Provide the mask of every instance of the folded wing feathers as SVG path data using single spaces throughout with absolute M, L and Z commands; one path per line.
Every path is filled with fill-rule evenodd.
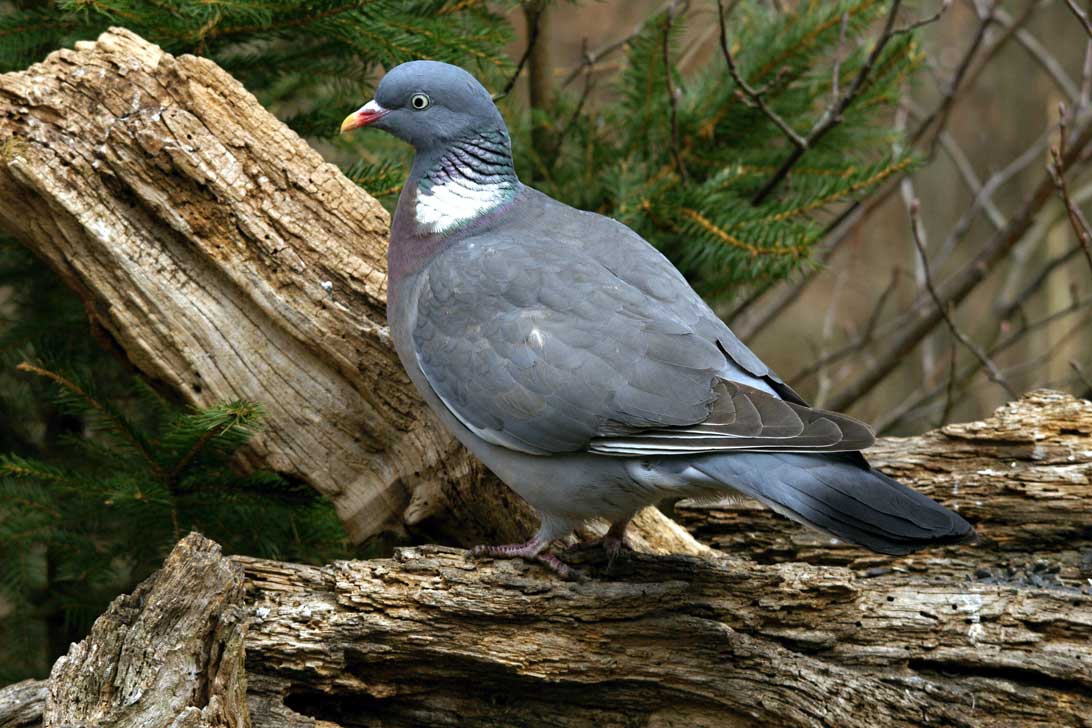
M 874 442 L 874 435 L 867 425 L 845 415 L 813 409 L 777 398 L 759 390 L 734 382 L 723 380 L 716 384 L 717 397 L 707 418 L 702 422 L 680 427 L 654 428 L 619 436 L 595 437 L 589 444 L 589 451 L 612 455 L 661 455 L 744 450 L 762 452 L 821 452 L 854 451 L 868 448 Z

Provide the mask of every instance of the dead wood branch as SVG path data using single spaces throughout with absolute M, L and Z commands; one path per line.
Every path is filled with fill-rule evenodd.
M 918 214 L 919 204 L 916 198 L 911 203 L 909 209 L 912 237 L 919 254 L 923 273 L 925 286 L 952 334 L 961 344 L 973 353 L 976 358 L 987 370 L 991 380 L 998 384 L 1014 399 L 1019 396 L 984 350 L 957 326 L 954 317 L 954 311 L 946 310 L 935 287 L 929 265 L 927 249 L 921 238 L 920 227 L 921 223 Z
M 844 387 L 832 400 L 828 407 L 835 410 L 846 410 L 867 394 L 892 371 L 917 344 L 942 321 L 941 307 L 958 305 L 965 300 L 1026 234 L 1054 192 L 1054 182 L 1048 173 L 1037 185 L 1008 223 L 991 238 L 969 263 L 937 287 L 940 306 L 931 298 L 922 299 L 909 312 L 898 319 L 900 328 L 885 340 L 885 344 L 854 378 L 853 382 Z M 1059 160 L 1058 167 L 1062 174 L 1080 158 L 1092 140 L 1092 120 L 1086 118 L 1075 131 L 1072 142 Z
M 1092 590 L 1086 585 L 1092 474 L 1092 403 L 1042 390 L 1006 406 L 988 421 L 949 426 L 918 438 L 882 441 L 873 459 L 885 470 L 956 507 L 976 523 L 983 544 L 892 559 L 818 541 L 783 518 L 743 505 L 691 511 L 690 521 L 737 554 L 705 557 L 630 555 L 609 566 L 598 560 L 587 563 L 595 579 L 572 584 L 519 560 L 471 562 L 464 551 L 441 547 L 401 548 L 393 558 L 316 567 L 221 555 L 217 546 L 195 534 L 183 539 L 158 575 L 113 605 L 88 638 L 55 666 L 45 716 L 59 715 L 83 691 L 90 691 L 90 705 L 105 705 L 125 693 L 106 694 L 100 675 L 124 675 L 125 685 L 145 684 L 153 672 L 161 682 L 175 667 L 223 697 L 233 695 L 230 670 L 205 681 L 212 660 L 175 659 L 173 645 L 199 645 L 241 600 L 246 616 L 246 685 L 251 725 L 273 728 L 375 726 L 745 726 L 1087 726 L 1092 710 Z M 4 722 L 24 695 L 23 718 L 41 704 L 41 686 L 25 683 L 0 691 L 0 725 L 33 725 Z M 1016 573 L 998 567 L 1000 558 L 1039 549 L 1038 559 L 1061 566 Z M 235 654 L 230 639 L 213 643 L 222 666 Z M 127 660 L 127 670 L 110 673 L 110 659 Z M 94 670 L 76 673 L 93 655 L 98 655 Z M 197 697 L 184 704 L 207 712 Z

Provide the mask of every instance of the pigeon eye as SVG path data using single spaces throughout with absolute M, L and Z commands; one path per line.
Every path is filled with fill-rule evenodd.
M 431 102 L 428 96 L 422 93 L 418 93 L 411 96 L 410 103 L 412 108 L 419 111 L 428 108 Z

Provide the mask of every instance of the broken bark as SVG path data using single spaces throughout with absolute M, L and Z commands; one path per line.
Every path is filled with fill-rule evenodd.
M 0 728 L 35 728 L 41 724 L 48 687 L 47 681 L 41 680 L 25 680 L 0 689 Z
M 241 728 L 249 725 L 243 643 L 246 626 L 242 569 L 223 556 L 218 545 L 195 534 L 178 543 L 161 569 L 138 586 L 132 594 L 117 597 L 94 625 L 89 635 L 55 662 L 48 681 L 26 681 L 0 691 L 0 728 L 41 725 L 51 728 L 99 727 L 134 728 L 157 726 L 176 728 Z
M 248 670 L 267 679 L 262 697 L 336 725 L 677 725 L 880 726 L 907 725 L 1085 725 L 1092 715 L 1089 631 L 1092 626 L 1092 596 L 1068 590 L 1023 590 L 1008 586 L 932 581 L 906 575 L 860 580 L 849 569 L 795 564 L 764 566 L 740 559 L 636 556 L 587 584 L 560 583 L 521 563 L 508 561 L 472 568 L 464 553 L 435 547 L 401 549 L 394 560 L 345 564 L 307 571 L 242 558 L 255 615 L 248 638 Z
M 254 440 L 251 462 L 303 479 L 332 500 L 351 537 L 358 542 L 383 531 L 413 531 L 418 538 L 465 545 L 517 541 L 530 535 L 537 521 L 527 507 L 452 439 L 417 396 L 394 353 L 385 324 L 387 212 L 266 110 L 235 80 L 206 58 L 170 55 L 129 31 L 113 28 L 94 41 L 56 52 L 26 71 L 0 75 L 0 227 L 33 249 L 82 297 L 92 322 L 139 371 L 190 405 L 204 406 L 240 398 L 262 403 L 267 413 L 265 431 Z M 647 511 L 636 530 L 666 550 L 699 553 L 703 548 L 656 511 Z

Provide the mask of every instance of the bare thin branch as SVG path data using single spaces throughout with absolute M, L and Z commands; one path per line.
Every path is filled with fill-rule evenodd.
M 1079 89 L 1069 76 L 1063 66 L 1045 46 L 1029 31 L 1025 28 L 1018 28 L 1016 32 L 1016 40 L 1040 66 L 1072 103 L 1076 103 L 1080 93 Z M 1012 17 L 999 7 L 995 12 L 995 20 L 1005 28 L 1014 23 Z
M 939 8 L 933 15 L 920 19 L 900 28 L 894 30 L 892 35 L 897 35 L 912 32 L 924 26 L 937 22 L 951 6 L 953 0 L 943 0 Z
M 995 229 L 1003 228 L 1007 222 L 1006 218 L 997 207 L 992 198 L 992 190 L 985 190 L 969 159 L 951 134 L 944 130 L 939 137 L 941 146 L 956 167 L 968 188 L 985 211 Z
M 934 156 L 939 133 L 946 127 L 949 114 L 957 99 L 957 93 L 969 71 L 978 51 L 986 37 L 986 32 L 992 22 L 997 0 L 992 0 L 984 16 L 980 18 L 979 24 L 968 48 L 963 55 L 944 91 L 942 99 L 935 109 L 920 125 L 911 137 L 910 144 L 916 144 L 928 130 L 936 123 L 936 131 L 929 148 L 929 158 Z M 994 52 L 1007 43 L 1021 26 L 1029 20 L 1035 6 L 1031 5 L 1005 36 L 990 46 Z M 985 60 L 977 67 L 980 71 L 990 61 L 991 53 L 987 52 Z
M 557 136 L 554 147 L 551 152 L 551 156 L 556 158 L 560 152 L 561 147 L 565 140 L 569 138 L 569 133 L 578 121 L 590 94 L 595 85 L 592 71 L 594 66 L 588 65 L 585 75 L 585 82 L 580 96 L 569 118 Z M 586 42 L 586 38 L 585 41 L 584 55 L 587 56 Z
M 1059 104 L 1059 145 L 1050 149 L 1052 161 L 1048 166 L 1049 173 L 1052 178 L 1064 205 L 1071 225 L 1088 261 L 1090 269 L 1092 269 L 1092 231 L 1081 210 L 1074 203 L 1070 196 L 1064 173 L 1062 159 L 1065 154 L 1067 139 L 1067 112 L 1064 104 Z
M 1090 21 L 1089 15 L 1080 9 L 1075 1 L 1076 0 L 1065 0 L 1067 6 L 1073 14 L 1081 23 L 1086 33 L 1092 38 L 1092 21 Z
M 1011 318 L 1014 314 L 1034 293 L 1040 289 L 1052 273 L 1076 257 L 1082 250 L 1082 246 L 1078 244 L 1059 256 L 1050 261 L 1026 284 L 1024 288 L 1009 301 L 998 306 L 1000 320 L 1005 321 Z
M 941 246 L 940 258 L 942 261 L 969 230 L 981 209 L 992 203 L 992 195 L 1022 171 L 1041 157 L 1049 142 L 1050 131 L 1046 130 L 1041 137 L 1018 157 L 993 175 L 981 186 L 972 204 L 963 214 Z M 841 241 L 845 240 L 868 215 L 884 203 L 889 195 L 902 185 L 900 180 L 895 180 L 865 203 L 858 203 L 837 220 L 839 227 L 827 236 L 820 251 L 821 258 L 820 263 L 825 265 Z M 748 318 L 738 330 L 753 333 L 776 317 L 814 278 L 814 272 L 791 289 L 783 289 L 778 296 L 757 320 Z M 824 366 L 847 357 L 859 349 L 861 342 L 857 340 L 827 355 Z M 902 322 L 901 317 L 883 323 L 879 330 L 885 333 L 898 330 Z M 798 382 L 816 373 L 815 365 L 803 369 L 789 381 Z
M 679 135 L 678 116 L 678 100 L 673 79 L 673 70 L 670 54 L 670 38 L 675 13 L 680 3 L 676 2 L 666 11 L 665 16 L 662 46 L 662 51 L 666 89 L 670 107 L 670 117 L 672 148 L 672 154 L 677 171 L 682 181 L 686 182 L 688 175 L 682 158 Z
M 871 341 L 882 313 L 890 297 L 897 289 L 902 271 L 900 267 L 896 266 L 892 268 L 889 282 L 887 286 L 878 298 L 871 314 L 862 333 L 862 339 L 864 343 Z
M 492 98 L 495 102 L 505 98 L 512 90 L 533 52 L 539 37 L 541 13 L 536 13 L 528 16 L 532 19 L 528 33 L 528 41 L 523 53 L 518 62 L 515 70 L 502 90 Z
M 1077 109 L 1081 112 L 1088 108 L 1092 97 L 1092 37 L 1087 42 L 1085 56 L 1082 68 L 1082 77 L 1080 95 Z
M 940 287 L 939 292 L 943 306 L 958 305 L 974 290 L 1025 235 L 1054 191 L 1053 182 L 1048 176 L 1036 186 L 1006 227 L 996 233 L 967 264 Z M 893 333 L 885 339 L 885 347 L 872 358 L 839 395 L 832 399 L 831 410 L 845 410 L 869 392 L 901 363 L 910 350 L 942 320 L 941 308 L 932 301 L 922 301 L 892 325 Z M 1085 152 L 1092 139 L 1092 124 L 1086 121 L 1076 134 L 1073 143 L 1068 146 L 1060 161 L 1062 172 Z
M 736 84 L 752 105 L 756 107 L 776 125 L 796 147 L 806 147 L 807 141 L 800 135 L 765 102 L 764 95 L 765 89 L 753 89 L 742 76 L 729 47 L 726 30 L 726 21 L 727 15 L 731 8 L 726 13 L 722 0 L 717 0 L 718 15 L 720 27 L 720 46 L 731 76 Z
M 889 284 L 877 298 L 868 322 L 860 334 L 847 344 L 835 351 L 820 357 L 816 361 L 802 369 L 787 380 L 797 387 L 804 381 L 820 372 L 826 367 L 854 353 L 859 352 L 873 341 L 878 328 L 879 320 L 889 298 L 897 288 L 899 280 L 904 272 L 897 266 L 892 269 Z
M 905 421 L 914 411 L 919 410 L 927 405 L 951 387 L 965 388 L 981 368 L 981 362 L 976 359 L 958 375 L 958 382 L 954 385 L 950 382 L 942 383 L 928 391 L 911 397 L 894 409 L 884 413 L 874 424 L 876 431 L 882 434 L 889 433 L 892 429 Z M 1063 318 L 1092 307 L 1092 297 L 1081 300 L 1076 300 L 1065 308 L 1048 315 L 1010 334 L 1002 340 L 991 346 L 988 353 L 991 358 L 996 357 L 1033 333 Z
M 634 26 L 630 33 L 619 39 L 611 42 L 591 52 L 582 53 L 581 62 L 569 71 L 560 85 L 563 88 L 569 85 L 586 70 L 594 66 L 608 56 L 624 47 L 644 30 L 646 22 L 642 21 Z M 677 4 L 677 0 L 668 0 L 656 11 L 655 15 L 668 11 Z M 730 7 L 735 5 L 738 0 L 734 0 Z
M 1092 381 L 1077 360 L 1070 360 L 1069 364 L 1085 387 L 1087 392 L 1092 392 Z
M 931 300 L 915 307 L 891 324 L 885 347 L 860 371 L 856 372 L 853 379 L 831 403 L 830 409 L 845 410 L 871 391 L 896 368 L 910 352 L 942 319 L 941 309 Z M 997 232 L 974 258 L 940 288 L 939 293 L 943 307 L 957 305 L 971 293 L 1026 234 L 1054 190 L 1054 182 L 1047 177 L 1038 184 L 1016 214 L 1009 220 L 1009 224 Z M 1068 168 L 1085 150 L 1092 141 L 1092 123 L 1084 123 L 1076 138 L 1061 159 L 1061 166 Z
M 919 351 L 921 360 L 921 377 L 926 380 L 931 380 L 936 369 L 936 337 L 931 335 L 923 338 Z M 914 274 L 915 288 L 915 300 L 920 299 L 926 290 L 929 273 L 924 256 L 915 256 Z M 917 197 L 913 184 L 913 177 L 907 176 L 900 182 L 900 193 L 906 210 L 916 209 Z M 912 230 L 916 241 L 923 250 L 928 250 L 928 245 L 925 230 L 916 220 Z
M 920 257 L 925 285 L 953 336 L 977 357 L 989 373 L 990 379 L 1005 389 L 1012 399 L 1016 399 L 1019 395 L 1011 386 L 1001 372 L 983 350 L 958 327 L 950 310 L 946 307 L 933 282 L 928 262 L 927 252 L 919 229 L 920 222 L 918 214 L 919 208 L 918 200 L 914 198 L 909 207 L 912 235 Z
M 991 199 L 995 192 L 1032 164 L 1040 160 L 1049 143 L 1051 133 L 1049 127 L 1042 135 L 1013 161 L 989 177 L 972 203 L 963 213 L 945 240 L 938 256 L 939 263 L 943 263 L 958 244 L 970 230 L 979 213 Z
M 957 358 L 957 347 L 953 341 L 950 351 L 950 363 L 947 381 L 945 404 L 943 411 L 938 422 L 938 426 L 945 424 L 949 419 L 955 403 L 956 375 Z

